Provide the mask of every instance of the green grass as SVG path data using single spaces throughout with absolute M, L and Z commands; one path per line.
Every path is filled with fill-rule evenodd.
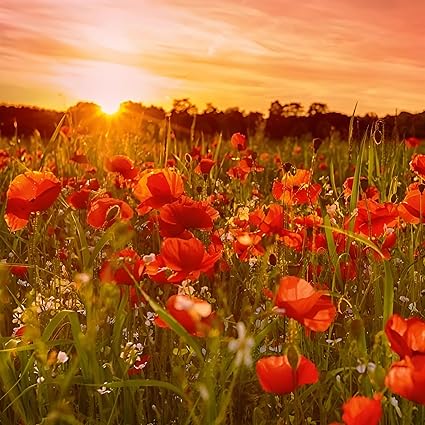
M 425 424 L 425 408 L 397 396 L 399 413 L 391 402 L 392 395 L 384 389 L 383 377 L 394 356 L 383 333 L 383 324 L 393 311 L 406 317 L 413 313 L 419 317 L 424 310 L 423 289 L 424 257 L 420 225 L 403 225 L 397 229 L 397 242 L 390 260 L 377 261 L 372 252 L 380 252 L 379 244 L 353 232 L 354 218 L 346 229 L 343 221 L 352 215 L 361 196 L 360 177 L 365 177 L 380 190 L 380 202 L 392 201 L 394 195 L 401 201 L 411 176 L 407 166 L 412 152 L 388 139 L 377 146 L 369 130 L 360 143 L 326 139 L 314 159 L 310 140 L 300 141 L 302 153 L 294 156 L 291 142 L 273 143 L 259 138 L 249 141 L 265 171 L 250 174 L 245 182 L 230 179 L 226 172 L 233 162 L 224 155 L 230 150 L 228 140 L 221 139 L 211 154 L 217 162 L 207 179 L 194 173 L 195 163 L 184 158 L 191 148 L 188 142 L 171 140 L 168 126 L 159 140 L 127 139 L 112 135 L 80 136 L 65 141 L 58 131 L 44 145 L 42 157 L 37 157 L 32 143 L 26 146 L 32 157 L 23 162 L 14 156 L 0 175 L 1 214 L 0 221 L 0 258 L 4 262 L 29 266 L 28 279 L 21 280 L 11 275 L 7 266 L 0 264 L 0 424 L 197 424 L 202 425 L 237 424 L 324 424 L 341 420 L 341 405 L 356 393 L 371 397 L 375 391 L 384 391 L 382 424 Z M 167 298 L 178 291 L 176 285 L 158 285 L 147 278 L 135 283 L 136 290 L 146 301 L 137 308 L 129 307 L 128 292 L 121 293 L 116 285 L 101 283 L 98 276 L 100 266 L 111 253 L 130 245 L 142 256 L 159 252 L 160 238 L 157 230 L 147 230 L 147 218 L 136 214 L 132 221 L 135 231 L 130 233 L 118 224 L 105 231 L 89 228 L 84 212 L 72 210 L 66 201 L 67 188 L 48 211 L 33 216 L 25 229 L 11 234 L 3 219 L 5 207 L 4 195 L 13 177 L 27 170 L 41 170 L 55 162 L 57 177 L 97 177 L 103 190 L 127 202 L 135 209 L 137 202 L 129 188 L 116 188 L 113 175 L 103 169 L 104 155 L 127 154 L 138 166 L 152 160 L 159 169 L 168 159 L 175 158 L 177 170 L 184 176 L 186 194 L 200 201 L 219 191 L 228 196 L 229 202 L 215 204 L 221 216 L 213 227 L 228 233 L 240 207 L 246 207 L 251 213 L 256 207 L 274 202 L 271 192 L 272 182 L 283 173 L 272 161 L 275 154 L 299 168 L 313 168 L 313 180 L 323 185 L 319 205 L 325 224 L 320 230 L 328 241 L 329 251 L 312 252 L 305 246 L 298 252 L 271 238 L 264 239 L 266 254 L 250 262 L 239 261 L 229 241 L 225 242 L 223 256 L 230 268 L 191 283 L 195 295 L 210 302 L 217 314 L 219 327 L 206 338 L 191 336 L 164 308 Z M 272 302 L 263 295 L 263 289 L 275 290 L 279 277 L 293 273 L 305 279 L 311 264 L 321 266 L 315 281 L 329 288 L 340 313 L 327 332 L 308 335 L 297 323 L 295 341 L 300 352 L 316 364 L 320 372 L 319 382 L 283 396 L 268 394 L 261 389 L 255 374 L 255 361 L 264 356 L 284 352 L 289 336 L 289 320 L 274 311 Z M 237 337 L 236 325 L 244 322 L 248 336 L 254 339 L 251 365 L 237 364 L 228 343 Z M 348 282 L 341 277 L 341 264 L 348 259 L 348 249 L 353 243 L 361 253 L 355 264 L 358 277 Z M 93 174 L 68 160 L 76 149 L 83 149 L 96 169 Z M 128 374 L 138 353 L 151 355 L 147 366 L 136 377 Z M 349 236 L 345 252 L 337 253 L 332 237 L 335 231 Z M 297 205 L 284 208 L 292 218 L 313 212 L 314 207 Z M 345 201 L 341 185 L 349 176 L 355 176 L 351 200 Z M 12 153 L 17 148 L 16 141 L 1 140 L 0 145 Z M 152 321 L 155 312 L 171 329 L 157 328 Z M 21 324 L 27 326 L 24 337 L 12 337 L 13 329 Z M 335 204 L 338 212 L 332 219 L 325 208 Z M 61 350 L 69 359 L 61 364 L 55 357 Z M 67 258 L 59 258 L 58 250 L 66 250 Z M 204 141 L 201 153 L 206 154 L 210 148 Z M 207 244 L 210 235 L 197 234 Z M 276 257 L 276 265 L 269 262 L 271 252 Z M 259 155 L 268 152 L 270 158 L 265 161 Z M 370 363 L 374 365 L 374 370 L 360 367 Z M 252 188 L 258 189 L 259 196 L 253 196 Z M 289 221 L 287 228 L 292 231 L 295 225 Z M 319 163 L 327 164 L 327 169 L 319 169 Z M 57 232 L 47 236 L 51 227 Z

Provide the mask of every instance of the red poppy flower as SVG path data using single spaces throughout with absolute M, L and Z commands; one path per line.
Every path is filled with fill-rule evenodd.
M 343 414 L 342 418 L 345 424 L 346 425 L 377 425 L 382 417 L 382 411 L 381 400 L 382 396 L 379 394 L 372 399 L 366 397 L 358 396 L 353 397 L 343 404 Z
M 202 158 L 198 164 L 194 171 L 198 174 L 202 174 L 205 175 L 209 174 L 213 166 L 215 165 L 216 161 L 213 160 L 209 158 Z
M 10 159 L 10 157 L 9 153 L 5 150 L 1 149 L 0 152 L 0 171 L 1 171 L 6 168 L 6 167 L 9 163 Z
M 421 179 L 425 179 L 425 155 L 423 154 L 418 154 L 413 157 L 413 158 L 410 163 L 410 167 L 413 172 L 418 175 Z
M 206 202 L 200 202 L 184 196 L 183 196 L 178 200 L 164 206 L 160 209 L 159 222 L 160 233 L 164 237 L 178 237 L 186 231 L 192 229 L 212 230 L 213 226 L 213 220 L 215 220 L 219 217 L 219 213 Z
M 135 282 L 139 282 L 142 278 L 145 268 L 145 263 L 135 250 L 131 248 L 126 248 L 114 254 L 102 264 L 99 274 L 100 280 L 103 282 L 114 283 L 120 285 L 134 285 Z
M 390 343 L 392 350 L 394 351 L 402 358 L 406 356 L 412 356 L 418 354 L 425 354 L 425 321 L 422 320 L 416 317 L 405 319 L 394 313 L 388 320 L 385 326 L 385 331 Z
M 247 179 L 248 175 L 252 172 L 260 172 L 264 171 L 264 167 L 257 165 L 255 161 L 250 157 L 245 157 L 238 161 L 235 166 L 229 169 L 226 174 L 230 177 L 234 179 L 238 179 L 243 182 Z
M 336 314 L 336 309 L 326 291 L 314 289 L 312 285 L 306 281 L 295 276 L 286 276 L 281 279 L 275 301 L 275 305 L 283 309 L 285 315 L 296 320 L 310 330 L 321 332 L 327 330 L 334 319 Z
M 369 237 L 379 237 L 384 235 L 387 227 L 393 228 L 397 225 L 399 216 L 397 206 L 391 203 L 387 203 L 381 204 L 370 199 L 362 200 L 357 203 L 357 215 L 355 220 L 354 229 L 357 232 Z
M 379 190 L 374 186 L 368 186 L 368 182 L 366 177 L 360 177 L 360 183 L 359 188 L 361 192 L 361 199 L 365 198 L 370 199 L 377 201 L 379 200 Z M 343 184 L 343 191 L 345 199 L 347 199 L 351 196 L 353 187 L 354 177 L 348 177 Z
M 299 358 L 297 366 L 295 369 L 291 366 L 286 355 L 282 356 L 272 356 L 261 358 L 256 364 L 256 371 L 257 377 L 263 390 L 269 393 L 280 394 L 287 394 L 293 392 L 303 385 L 317 383 L 319 376 L 318 370 L 313 362 L 301 355 Z
M 116 172 L 122 175 L 124 179 L 128 179 L 130 180 L 135 178 L 138 174 L 139 170 L 134 167 L 134 163 L 131 159 L 124 155 L 115 155 L 106 159 L 104 164 L 105 170 L 112 172 Z
M 127 203 L 121 200 L 107 197 L 108 198 L 98 198 L 91 202 L 87 215 L 87 220 L 88 224 L 95 228 L 106 228 L 110 226 L 115 222 L 120 220 L 123 221 L 129 221 L 133 216 L 133 211 Z
M 89 164 L 89 161 L 86 155 L 83 151 L 79 150 L 78 149 L 70 159 L 72 161 L 79 164 Z
M 39 172 L 31 171 L 19 175 L 12 181 L 6 195 L 7 199 L 7 203 L 5 215 L 5 220 L 10 230 L 15 231 L 24 228 L 28 222 L 31 213 L 46 210 L 52 205 L 57 198 L 61 189 L 61 185 L 58 179 L 50 172 Z
M 236 231 L 236 239 L 233 244 L 233 248 L 236 254 L 241 261 L 247 261 L 253 256 L 261 256 L 265 253 L 265 249 L 262 243 L 262 237 L 260 234 L 252 232 Z
M 176 201 L 184 192 L 183 178 L 175 172 L 169 169 L 164 169 L 162 170 L 153 170 L 145 171 L 136 185 L 134 191 L 134 195 L 141 203 L 138 207 L 139 214 L 144 214 L 148 212 L 153 208 L 159 208 L 166 204 Z
M 392 392 L 417 403 L 425 405 L 425 355 L 420 354 L 412 357 L 407 356 L 402 360 L 392 364 L 389 371 L 386 376 L 385 384 Z
M 419 139 L 415 137 L 409 137 L 404 140 L 406 148 L 415 148 L 421 145 L 419 144 L 421 143 Z
M 414 183 L 409 186 L 405 197 L 403 201 L 399 204 L 398 209 L 399 215 L 405 222 L 413 224 L 418 224 L 424 222 L 425 212 L 425 190 L 419 190 L 422 189 L 418 183 Z
M 231 138 L 231 143 L 232 147 L 240 151 L 242 151 L 246 149 L 247 145 L 247 140 L 246 136 L 240 133 L 234 133 Z
M 285 174 L 281 181 L 274 181 L 272 189 L 272 193 L 275 199 L 283 201 L 286 205 L 292 205 L 313 204 L 317 202 L 321 189 L 320 184 L 311 184 L 311 172 L 303 169 L 298 169 L 295 175 L 288 173 Z
M 168 238 L 163 241 L 161 248 L 160 253 L 153 262 L 148 265 L 148 274 L 152 273 L 159 261 L 162 267 L 156 267 L 159 274 L 164 266 L 173 272 L 167 279 L 168 282 L 180 282 L 186 279 L 197 280 L 202 272 L 207 272 L 211 269 L 221 256 L 221 251 L 215 252 L 211 254 L 206 251 L 202 242 L 194 236 L 189 239 L 173 238 Z
M 76 209 L 86 209 L 88 208 L 89 198 L 92 191 L 88 189 L 80 189 L 82 190 L 72 192 L 66 199 L 68 204 L 73 208 Z
M 128 370 L 128 374 L 129 376 L 133 376 L 138 375 L 142 373 L 144 368 L 146 367 L 152 357 L 148 354 L 144 354 L 144 355 L 138 357 L 133 366 Z
M 270 204 L 265 212 L 264 208 L 259 208 L 250 214 L 249 219 L 250 223 L 256 226 L 264 233 L 268 235 L 273 234 L 279 234 L 282 232 L 286 218 L 283 207 L 277 204 Z
M 10 273 L 20 279 L 27 279 L 28 277 L 28 270 L 29 270 L 28 266 L 20 265 L 12 265 L 14 266 L 10 266 Z
M 209 333 L 216 315 L 212 310 L 212 306 L 208 302 L 198 298 L 185 295 L 173 295 L 167 300 L 166 307 L 168 312 L 192 335 L 203 337 Z M 163 322 L 161 327 L 169 327 L 167 325 Z

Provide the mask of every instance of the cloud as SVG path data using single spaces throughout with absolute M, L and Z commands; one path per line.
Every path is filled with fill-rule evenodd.
M 106 80 L 115 82 L 114 75 L 125 75 L 134 86 L 150 88 L 150 101 L 164 102 L 167 97 L 190 97 L 201 104 L 211 101 L 221 107 L 238 105 L 245 109 L 266 110 L 272 100 L 309 102 L 324 101 L 333 109 L 350 112 L 357 100 L 361 111 L 392 112 L 395 108 L 421 112 L 425 107 L 420 93 L 425 87 L 425 57 L 421 54 L 425 41 L 425 28 L 422 22 L 425 11 L 424 0 L 411 0 L 408 5 L 402 0 L 307 0 L 300 2 L 285 0 L 217 0 L 205 3 L 194 0 L 159 0 L 155 3 L 144 0 L 121 0 L 118 4 L 111 0 L 62 0 L 3 0 L 0 5 L 0 60 L 5 64 L 0 72 L 0 84 L 16 79 L 15 85 L 28 88 L 28 102 L 32 101 L 31 94 L 41 86 L 50 88 L 48 93 L 65 91 L 70 99 L 82 95 L 84 88 L 97 83 L 96 72 L 103 73 Z M 129 80 L 123 95 L 131 94 Z

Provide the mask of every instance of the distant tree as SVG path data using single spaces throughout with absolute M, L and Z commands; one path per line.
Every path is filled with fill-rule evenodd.
M 324 114 L 328 113 L 328 108 L 326 104 L 322 103 L 315 102 L 311 104 L 307 112 L 308 117 L 309 116 L 313 116 L 317 114 Z
M 173 107 L 171 111 L 171 125 L 176 137 L 181 138 L 186 138 L 191 132 L 192 127 L 194 123 L 194 118 L 197 113 L 197 109 L 195 105 L 187 98 L 173 100 Z
M 173 104 L 172 113 L 187 113 L 191 115 L 193 115 L 197 113 L 197 109 L 195 105 L 188 99 L 190 98 L 183 98 L 181 99 L 175 99 L 173 100 Z
M 250 112 L 245 116 L 245 120 L 247 131 L 249 135 L 253 135 L 257 132 L 264 121 L 264 117 L 262 113 L 258 112 Z
M 269 115 L 266 121 L 265 132 L 266 137 L 273 139 L 281 139 L 283 136 L 282 126 L 283 114 L 283 105 L 277 100 L 272 102 L 269 109 Z
M 245 122 L 244 115 L 242 111 L 240 111 L 238 107 L 232 107 L 225 110 L 223 118 L 224 118 L 223 122 L 224 126 L 222 128 L 223 135 L 228 138 L 234 133 L 238 132 L 246 134 L 247 132 L 247 127 Z
M 300 103 L 296 102 L 291 102 L 293 103 L 284 104 L 282 113 L 284 117 L 289 117 L 293 116 L 297 117 L 303 115 L 304 111 L 303 107 Z
M 272 116 L 276 117 L 280 116 L 279 117 L 283 115 L 283 107 L 280 103 L 280 102 L 276 100 L 277 101 L 272 102 L 272 103 L 269 109 L 269 117 Z
M 203 113 L 206 114 L 214 114 L 218 112 L 218 108 L 216 107 L 211 103 L 207 103 L 205 109 Z

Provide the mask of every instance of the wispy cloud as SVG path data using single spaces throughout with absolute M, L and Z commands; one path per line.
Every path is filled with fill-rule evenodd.
M 89 2 L 82 0 L 3 0 L 0 4 L 0 59 L 3 65 L 0 71 L 0 85 L 10 89 L 2 92 L 3 101 L 40 102 L 39 90 L 45 88 L 44 106 L 63 107 L 64 98 L 71 102 L 81 98 L 101 99 L 109 89 L 116 98 L 126 97 L 158 103 L 168 103 L 170 98 L 190 96 L 200 107 L 210 100 L 221 107 L 238 105 L 245 109 L 266 110 L 272 100 L 309 102 L 324 101 L 333 109 L 349 112 L 357 100 L 361 111 L 393 112 L 395 108 L 422 111 L 425 107 L 423 96 L 425 85 L 425 58 L 421 53 L 425 44 L 425 28 L 422 21 L 425 11 L 424 0 L 411 0 L 408 5 L 402 0 L 307 0 L 300 2 L 285 0 L 270 0 L 263 2 L 252 0 L 219 0 L 208 2 L 192 0 L 159 0 L 155 2 L 144 0 L 93 0 Z

